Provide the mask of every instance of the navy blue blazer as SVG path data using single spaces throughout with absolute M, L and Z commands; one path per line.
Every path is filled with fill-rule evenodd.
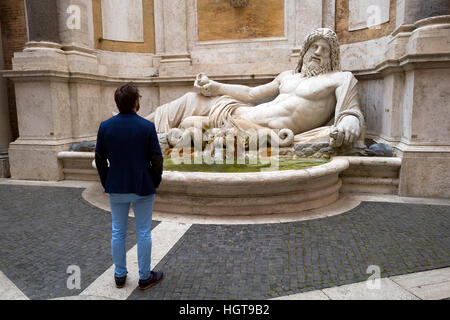
M 121 113 L 101 123 L 98 132 L 96 148 L 95 160 L 100 179 L 106 193 L 132 193 L 143 196 L 154 194 L 160 183 L 163 169 L 163 159 L 154 123 L 151 122 L 141 117 L 134 112 L 129 113 Z M 107 161 L 109 161 L 109 168 Z

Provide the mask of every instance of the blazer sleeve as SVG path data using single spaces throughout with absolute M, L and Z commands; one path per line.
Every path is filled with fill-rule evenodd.
M 160 147 L 159 140 L 156 131 L 155 126 L 152 124 L 150 135 L 150 155 L 151 169 L 150 167 L 152 179 L 155 189 L 158 188 L 161 182 L 163 170 L 163 158 L 162 153 Z
M 103 188 L 106 188 L 106 180 L 108 173 L 109 168 L 108 167 L 107 157 L 106 150 L 103 138 L 103 129 L 102 124 L 101 124 L 98 131 L 96 148 L 95 153 L 95 161 L 97 169 L 100 179 Z

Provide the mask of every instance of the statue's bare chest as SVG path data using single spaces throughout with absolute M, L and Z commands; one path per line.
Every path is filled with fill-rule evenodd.
M 324 75 L 311 78 L 302 78 L 298 75 L 293 75 L 284 78 L 281 82 L 280 87 L 280 93 L 285 94 L 294 95 L 307 100 L 321 100 L 330 98 L 330 96 L 334 94 L 334 90 L 336 89 L 335 81 L 329 77 Z

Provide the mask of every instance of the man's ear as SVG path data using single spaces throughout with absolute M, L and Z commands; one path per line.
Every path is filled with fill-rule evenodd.
M 134 106 L 135 112 L 138 112 L 140 109 L 140 102 L 138 98 L 135 102 Z

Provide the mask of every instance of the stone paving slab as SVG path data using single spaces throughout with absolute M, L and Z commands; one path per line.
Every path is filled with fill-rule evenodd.
M 84 189 L 76 188 L 6 185 L 0 185 L 0 269 L 29 299 L 49 299 L 77 295 L 109 268 L 112 263 L 110 244 L 111 234 L 111 217 L 109 213 L 91 205 L 82 198 L 81 194 Z M 69 276 L 66 272 L 69 265 L 76 265 L 80 267 L 81 273 L 81 288 L 71 290 L 67 289 L 67 280 Z M 127 245 L 127 251 L 136 243 L 136 236 L 134 219 L 129 217 Z M 158 222 L 154 222 L 152 227 L 156 226 Z
M 272 299 L 273 300 L 330 300 L 330 298 L 322 291 L 324 290 L 314 290 L 312 291 L 311 291 L 280 297 Z
M 450 298 L 450 280 L 445 282 L 420 286 L 408 289 L 409 291 L 418 297 L 423 300 L 435 300 L 446 299 Z
M 156 267 L 166 273 L 165 281 L 146 292 L 135 291 L 128 299 L 135 299 L 266 299 L 364 281 L 368 279 L 367 268 L 371 265 L 379 265 L 383 279 L 390 276 L 450 266 L 450 207 L 443 206 L 391 203 L 363 202 L 357 207 L 341 215 L 314 220 L 288 223 L 252 225 L 193 225 Z
M 369 300 L 415 300 L 419 299 L 424 300 L 446 300 L 450 299 L 450 268 L 441 268 L 432 270 L 391 277 L 386 279 L 377 280 L 379 288 L 371 287 L 375 284 L 373 280 L 336 287 L 317 290 L 291 295 L 280 297 L 272 300 L 333 300 L 360 300 L 364 299 Z
M 413 274 L 403 275 L 391 277 L 391 279 L 403 287 L 409 289 L 421 286 L 437 284 L 450 281 L 450 268 L 442 268 L 442 269 L 427 271 L 422 272 Z
M 444 299 L 450 297 L 450 268 L 443 268 L 443 269 L 428 271 L 412 274 L 392 277 L 391 279 L 401 286 L 405 288 L 421 299 L 426 300 L 433 299 Z
M 383 278 L 450 266 L 450 206 L 376 202 L 364 202 L 344 214 L 314 220 L 271 224 L 223 225 L 195 224 L 180 231 L 176 242 L 164 247 L 165 255 L 158 256 L 156 268 L 165 272 L 165 280 L 148 291 L 133 291 L 128 299 L 269 299 L 302 293 L 313 299 L 313 291 L 365 281 L 371 275 L 366 272 L 369 265 L 379 265 Z M 78 295 L 111 266 L 110 239 L 110 213 L 92 206 L 81 197 L 82 188 L 0 185 L 0 271 L 30 299 L 51 299 Z M 66 289 L 67 265 L 81 266 L 82 285 L 80 290 Z M 134 219 L 130 218 L 128 249 L 135 245 Z
M 419 298 L 409 292 L 391 280 L 389 279 L 380 279 L 380 288 L 373 288 L 369 289 L 366 282 L 362 282 L 354 284 L 345 285 L 332 288 L 328 288 L 321 290 L 332 300 L 419 300 Z
M 29 300 L 27 296 L 23 294 L 23 293 L 20 289 L 16 287 L 14 283 L 12 282 L 0 271 L 0 300 Z

